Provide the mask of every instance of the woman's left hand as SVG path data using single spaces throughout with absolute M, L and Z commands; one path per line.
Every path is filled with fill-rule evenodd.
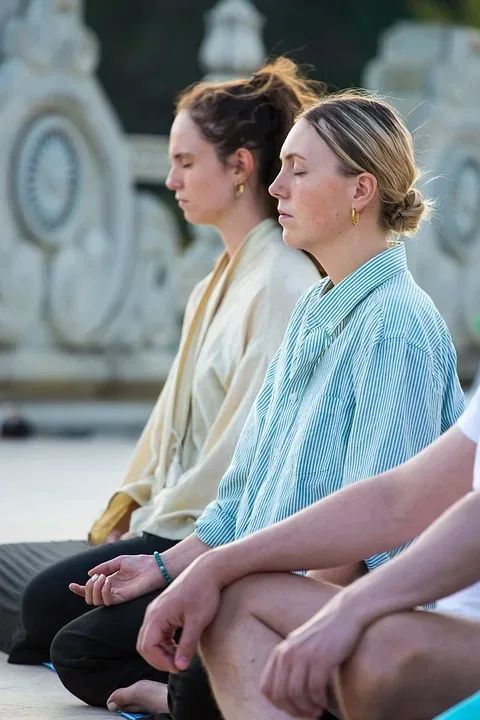
M 328 690 L 334 670 L 351 655 L 358 641 L 363 629 L 352 611 L 340 602 L 342 593 L 330 602 L 309 621 L 290 634 L 273 651 L 264 670 L 261 682 L 261 689 L 265 696 L 279 709 L 299 718 L 318 717 L 327 709 Z
M 132 539 L 137 536 L 136 533 L 135 533 L 131 531 L 127 531 L 121 535 L 119 539 L 124 541 Z

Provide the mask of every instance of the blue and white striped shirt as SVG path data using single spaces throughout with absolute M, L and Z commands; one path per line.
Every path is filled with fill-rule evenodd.
M 418 287 L 407 268 L 405 249 L 402 243 L 373 258 L 334 287 L 326 280 L 316 284 L 299 299 L 282 344 L 267 370 L 265 381 L 241 434 L 231 464 L 220 485 L 217 496 L 196 522 L 196 535 L 210 547 L 227 543 L 277 522 L 349 484 L 387 470 L 409 459 L 454 424 L 464 410 L 464 398 L 456 372 L 456 356 L 449 332 L 430 298 Z M 370 570 L 394 556 L 399 549 L 364 559 Z

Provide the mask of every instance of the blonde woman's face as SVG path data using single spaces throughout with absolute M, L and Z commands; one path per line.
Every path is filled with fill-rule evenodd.
M 315 251 L 334 241 L 351 221 L 351 210 L 352 198 L 355 193 L 355 179 L 342 174 L 339 169 L 339 162 L 336 156 L 306 120 L 301 119 L 293 127 L 286 139 L 281 152 L 282 166 L 280 173 L 270 187 L 268 192 L 278 200 L 279 221 L 283 228 L 283 238 L 285 243 L 290 246 L 310 251 L 315 255 Z
M 203 138 L 198 128 L 186 110 L 181 110 L 172 124 L 169 141 L 169 152 L 171 168 L 166 181 L 167 187 L 175 193 L 175 197 L 187 220 L 192 223 L 217 226 L 235 201 L 235 181 L 232 169 L 220 162 L 213 144 Z

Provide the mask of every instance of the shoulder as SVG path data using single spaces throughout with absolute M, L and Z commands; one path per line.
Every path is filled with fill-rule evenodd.
M 302 316 L 311 294 L 319 283 L 320 275 L 312 262 L 307 256 L 302 257 L 299 251 L 292 251 L 289 273 L 285 262 L 277 260 L 256 269 L 251 278 L 250 293 L 242 298 L 242 303 L 245 323 L 248 327 L 248 337 L 252 340 L 256 337 L 263 352 L 269 357 L 282 343 L 286 334 L 290 333 L 298 318 Z
M 244 303 L 252 305 L 252 311 L 261 305 L 265 322 L 269 322 L 272 317 L 285 317 L 290 318 L 300 298 L 321 280 L 320 273 L 312 260 L 302 251 L 290 248 L 283 242 L 281 228 L 273 224 L 261 249 L 249 263 L 245 271 L 242 284 L 248 285 L 248 291 L 243 293 Z
M 257 271 L 255 280 L 258 292 L 268 309 L 274 313 L 282 313 L 287 312 L 290 316 L 300 298 L 321 280 L 320 273 L 312 260 L 304 252 L 285 246 L 280 228 L 273 228 L 263 249 L 258 259 Z
M 290 293 L 295 293 L 299 296 L 306 290 L 321 279 L 320 273 L 314 263 L 307 254 L 300 250 L 291 248 L 284 243 L 280 226 L 273 225 L 269 233 L 261 254 L 260 263 L 267 284 L 277 284 L 280 290 L 286 289 Z M 281 280 L 282 285 L 278 285 Z
M 401 341 L 422 351 L 431 352 L 447 343 L 451 343 L 450 335 L 444 320 L 430 297 L 418 286 L 409 271 L 398 275 L 385 282 L 370 295 L 362 308 L 365 322 L 365 331 L 371 342 L 379 342 L 393 340 Z

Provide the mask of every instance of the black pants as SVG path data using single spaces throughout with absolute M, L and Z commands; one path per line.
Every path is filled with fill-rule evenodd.
M 173 720 L 222 720 L 222 716 L 211 691 L 207 675 L 198 657 L 195 657 L 187 670 L 179 673 L 170 675 L 168 685 L 168 700 L 170 713 Z
M 41 572 L 30 582 L 25 591 L 22 606 L 22 618 L 25 629 L 25 638 L 12 649 L 9 662 L 21 664 L 38 664 L 51 658 L 64 685 L 72 694 L 90 705 L 104 707 L 109 696 L 116 689 L 128 686 L 142 679 L 169 683 L 169 707 L 173 720 L 221 720 L 221 715 L 210 690 L 208 678 L 198 658 L 194 659 L 188 670 L 170 677 L 147 664 L 135 651 L 138 632 L 147 606 L 160 593 L 154 592 L 121 605 L 93 609 L 67 588 L 70 582 L 84 583 L 88 578 L 87 571 L 100 563 L 123 554 L 149 554 L 156 550 L 163 552 L 176 542 L 147 534 L 139 538 L 90 549 L 61 561 Z
M 21 617 L 23 625 L 22 636 L 11 649 L 9 662 L 15 664 L 39 664 L 50 660 L 50 648 L 55 635 L 67 624 L 82 616 L 97 612 L 87 605 L 82 598 L 73 594 L 68 587 L 70 582 L 85 583 L 88 578 L 88 571 L 94 566 L 123 554 L 149 554 L 156 550 L 162 552 L 174 545 L 175 541 L 145 534 L 141 537 L 88 549 L 51 565 L 36 575 L 28 584 L 24 591 L 21 606 Z

